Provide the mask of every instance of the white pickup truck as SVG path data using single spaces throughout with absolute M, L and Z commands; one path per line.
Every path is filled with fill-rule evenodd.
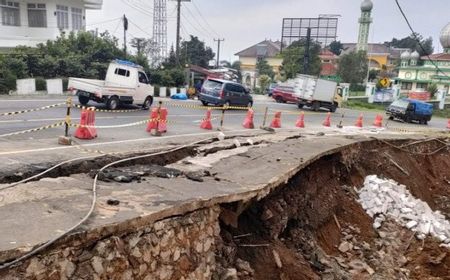
M 79 101 L 82 105 L 86 105 L 91 100 L 99 103 L 103 103 L 107 105 L 108 109 L 113 110 L 117 109 L 120 104 L 135 104 L 142 105 L 143 109 L 147 109 L 152 105 L 153 101 L 154 88 L 150 84 L 149 80 L 143 69 L 143 67 L 128 61 L 118 60 L 111 62 L 108 68 L 105 80 L 100 80 L 76 78 L 69 78 L 68 89 L 78 96 Z

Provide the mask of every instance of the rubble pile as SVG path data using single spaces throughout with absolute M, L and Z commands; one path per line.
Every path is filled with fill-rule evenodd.
M 375 175 L 370 175 L 365 178 L 364 187 L 359 190 L 359 197 L 358 201 L 362 206 L 368 215 L 374 218 L 373 228 L 379 229 L 388 216 L 403 226 L 415 232 L 418 239 L 423 239 L 428 235 L 435 237 L 442 242 L 441 247 L 450 247 L 450 222 L 444 218 L 446 217 L 438 211 L 433 211 L 427 203 L 415 198 L 406 187 L 392 180 L 384 179 L 380 178 Z

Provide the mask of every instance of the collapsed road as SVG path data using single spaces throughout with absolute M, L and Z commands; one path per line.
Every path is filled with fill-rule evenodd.
M 375 218 L 367 213 L 360 202 L 359 195 L 367 176 L 372 175 L 394 180 L 403 185 L 412 195 L 448 220 L 450 216 L 450 173 L 449 144 L 447 139 L 389 134 L 359 135 L 311 135 L 285 132 L 232 138 L 223 140 L 210 139 L 151 156 L 139 155 L 132 161 L 123 161 L 119 158 L 105 158 L 73 163 L 37 180 L 9 187 L 13 178 L 4 178 L 0 202 L 0 249 L 0 279 L 450 279 L 450 253 L 446 239 L 440 240 L 432 235 L 420 236 L 386 214 L 382 223 L 375 225 Z M 22 261 L 8 266 L 12 262 L 57 237 L 61 238 Z M 67 231 L 85 217 L 87 221 L 72 231 Z M 93 198 L 93 176 L 97 183 Z M 117 160 L 117 165 L 101 169 Z

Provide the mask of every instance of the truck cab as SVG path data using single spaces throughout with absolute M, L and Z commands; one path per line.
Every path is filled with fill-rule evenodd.
M 400 119 L 408 123 L 415 121 L 417 121 L 421 124 L 427 124 L 431 119 L 433 111 L 433 105 L 418 100 L 408 99 L 400 99 L 395 101 L 386 109 L 386 113 L 390 120 L 396 119 Z
M 110 110 L 114 110 L 118 108 L 120 104 L 136 104 L 141 105 L 144 109 L 148 109 L 153 102 L 153 97 L 154 89 L 149 80 L 142 66 L 136 64 L 128 61 L 119 60 L 115 60 L 109 64 L 105 80 L 100 80 L 76 78 L 69 78 L 69 83 L 68 88 L 78 97 L 80 104 L 87 105 L 90 100 L 100 103 L 105 103 Z

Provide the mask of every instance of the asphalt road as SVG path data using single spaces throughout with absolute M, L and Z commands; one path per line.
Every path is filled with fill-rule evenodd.
M 179 135 L 203 132 L 199 127 L 201 121 L 205 115 L 205 110 L 200 108 L 185 108 L 181 106 L 201 105 L 199 101 L 192 100 L 186 101 L 174 101 L 167 99 L 157 99 L 163 101 L 169 112 L 168 135 Z M 256 126 L 262 125 L 266 106 L 268 110 L 267 125 L 271 121 L 274 112 L 278 111 L 282 112 L 282 126 L 286 128 L 293 128 L 300 112 L 304 110 L 306 126 L 320 126 L 324 120 L 327 111 L 313 112 L 307 108 L 300 110 L 293 104 L 280 104 L 268 99 L 256 101 L 254 105 L 255 117 L 254 121 Z M 9 116 L 0 116 L 0 135 L 39 127 L 58 122 L 64 120 L 66 112 L 65 106 L 45 110 Z M 65 97 L 33 98 L 19 98 L 0 99 L 0 113 L 25 110 L 65 102 Z M 96 112 L 96 126 L 110 126 L 127 124 L 149 119 L 149 111 L 141 110 L 134 112 L 117 113 L 105 112 Z M 149 136 L 145 130 L 146 124 L 123 128 L 112 128 L 98 129 L 98 138 L 94 141 L 124 140 Z M 365 125 L 371 125 L 377 113 L 372 111 L 360 111 L 341 108 L 331 115 L 332 126 L 337 124 L 342 120 L 344 126 L 353 126 L 359 114 L 363 114 Z M 231 130 L 242 129 L 242 123 L 246 114 L 246 110 L 226 110 L 224 121 L 224 130 Z M 32 133 L 6 137 L 8 140 L 37 139 L 55 138 L 63 134 L 64 128 L 59 127 Z M 433 118 L 427 127 L 442 129 L 446 127 L 446 119 Z M 219 127 L 221 110 L 212 110 L 212 123 L 215 128 Z M 80 118 L 80 109 L 72 108 L 71 116 L 74 123 L 78 123 Z M 402 127 L 423 128 L 424 126 L 416 124 L 406 124 L 394 121 L 391 125 L 401 125 Z M 105 109 L 103 104 L 91 103 L 99 109 Z M 120 109 L 136 109 L 136 106 L 127 106 Z M 174 103 L 180 107 L 170 105 L 166 102 Z M 72 134 L 75 128 L 71 128 Z

